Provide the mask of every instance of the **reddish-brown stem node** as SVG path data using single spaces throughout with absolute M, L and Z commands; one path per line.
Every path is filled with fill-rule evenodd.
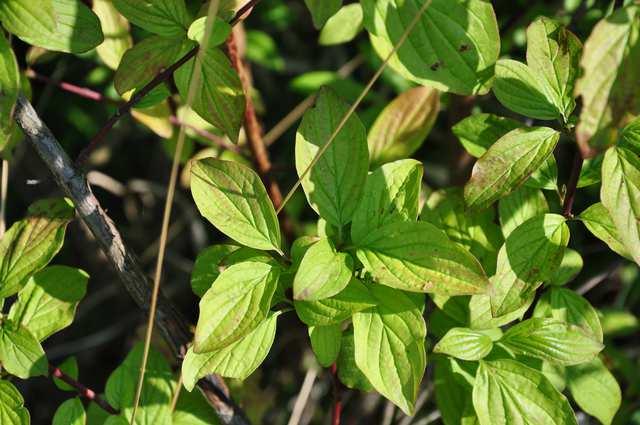
M 107 412 L 113 415 L 117 415 L 119 412 L 114 408 L 104 399 L 94 391 L 76 380 L 62 371 L 61 369 L 50 364 L 49 366 L 49 372 L 52 377 L 59 379 L 75 389 L 81 397 L 93 402 Z

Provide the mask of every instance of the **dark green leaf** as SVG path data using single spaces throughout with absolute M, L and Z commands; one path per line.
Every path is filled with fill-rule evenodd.
M 166 37 L 177 37 L 184 36 L 191 20 L 191 18 L 186 8 L 184 0 L 113 0 L 114 5 L 126 18 L 134 24 L 150 32 Z
M 302 186 L 310 204 L 319 215 L 333 225 L 340 227 L 350 222 L 359 203 L 367 174 L 368 164 L 368 152 L 365 129 L 357 116 L 353 114 L 315 165 L 302 180 Z M 323 87 L 317 99 L 315 107 L 306 112 L 297 131 L 295 153 L 298 176 L 302 176 L 318 153 L 325 145 L 350 107 L 331 90 Z
M 76 0 L 5 0 L 0 3 L 0 19 L 4 27 L 26 42 L 46 49 L 64 52 L 77 53 L 85 52 L 97 46 L 103 42 L 104 38 L 98 18 L 83 2 Z
M 245 105 L 245 98 L 239 77 L 225 53 L 216 46 L 207 46 L 207 52 L 199 52 L 195 59 L 192 59 L 178 69 L 174 74 L 174 79 L 179 92 L 184 101 L 189 97 L 189 88 L 195 72 L 194 60 L 200 76 L 198 80 L 199 85 L 194 90 L 194 97 L 192 105 L 193 110 L 204 119 L 212 124 L 218 129 L 222 130 L 234 143 L 238 141 L 239 131 L 244 117 Z
M 448 0 L 432 0 L 420 19 L 420 21 L 409 35 L 406 43 L 401 46 L 390 62 L 390 67 L 403 76 L 419 84 L 431 86 L 441 90 L 467 95 L 488 92 L 493 74 L 493 67 L 499 55 L 500 45 L 497 22 L 491 3 L 479 0 L 454 1 Z M 385 58 L 398 43 L 401 36 L 426 0 L 413 0 L 400 2 L 395 0 L 362 0 L 365 26 L 369 32 L 372 44 L 380 57 Z

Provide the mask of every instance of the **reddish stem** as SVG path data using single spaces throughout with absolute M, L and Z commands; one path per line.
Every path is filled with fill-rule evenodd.
M 175 63 L 158 74 L 132 97 L 128 102 L 118 108 L 116 112 L 105 124 L 91 140 L 79 155 L 76 161 L 76 166 L 81 166 L 100 143 L 121 117 L 128 114 L 133 106 L 139 102 L 156 87 L 170 79 L 175 71 L 195 56 L 198 51 L 198 47 L 195 47 L 186 54 Z M 230 21 L 230 25 L 234 25 L 241 21 L 244 16 L 261 0 L 251 0 L 241 7 Z
M 134 96 L 127 102 L 118 108 L 115 113 L 90 141 L 88 145 L 81 151 L 76 161 L 76 166 L 81 166 L 113 127 L 119 120 L 123 116 L 128 114 L 134 105 L 141 101 L 144 97 L 156 87 L 170 78 L 176 70 L 195 56 L 199 47 L 195 47 L 186 54 L 175 63 L 157 75 L 146 85 L 140 90 L 136 92 Z
M 116 415 L 120 413 L 105 400 L 94 391 L 85 386 L 73 378 L 66 374 L 60 369 L 50 364 L 49 367 L 49 372 L 52 377 L 60 379 L 67 384 L 77 390 L 78 394 L 90 401 L 94 402 L 108 413 Z
M 573 218 L 572 209 L 573 205 L 578 182 L 583 163 L 583 157 L 580 150 L 578 148 L 575 154 L 571 171 L 567 185 L 566 192 L 564 200 L 563 209 L 562 213 L 564 217 L 569 218 Z
M 35 80 L 54 85 L 64 91 L 72 93 L 84 98 L 98 102 L 106 102 L 123 106 L 124 102 L 105 96 L 98 92 L 89 88 L 78 86 L 67 82 L 59 81 L 54 81 L 48 77 L 38 74 L 30 68 L 27 72 L 27 76 Z M 223 138 L 180 120 L 177 116 L 171 115 L 169 118 L 170 123 L 175 126 L 184 126 L 192 130 L 200 136 L 212 142 L 225 149 L 240 153 L 239 147 L 228 142 Z
M 334 401 L 332 413 L 332 425 L 340 425 L 341 420 L 342 406 L 341 395 L 341 391 L 339 379 L 337 376 L 337 367 L 335 363 L 333 363 L 330 369 L 332 379 L 333 389 L 333 393 Z
M 235 32 L 232 33 L 227 42 L 228 54 L 231 62 L 240 77 L 245 97 L 245 107 L 244 126 L 248 145 L 251 151 L 256 168 L 268 191 L 270 197 L 275 208 L 278 209 L 282 202 L 282 196 L 278 183 L 271 177 L 272 165 L 262 135 L 262 128 L 257 118 L 251 95 L 251 84 L 249 70 L 246 68 L 238 51 Z

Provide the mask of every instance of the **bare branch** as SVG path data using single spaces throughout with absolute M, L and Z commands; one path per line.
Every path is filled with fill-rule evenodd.
M 39 117 L 31 104 L 24 96 L 19 95 L 15 110 L 15 119 L 25 135 L 52 173 L 58 185 L 75 204 L 77 213 L 93 234 L 127 290 L 134 300 L 143 310 L 148 311 L 151 292 L 150 280 L 143 272 L 134 253 L 128 249 L 113 222 L 105 212 L 93 194 L 84 175 L 77 170 L 52 133 Z M 191 340 L 191 333 L 187 322 L 175 307 L 167 298 L 160 294 L 157 307 L 156 323 L 166 341 L 178 361 L 182 359 Z M 210 375 L 199 382 L 200 389 L 225 424 L 244 425 L 249 423 L 240 408 L 230 400 L 228 390 L 222 379 L 216 376 Z

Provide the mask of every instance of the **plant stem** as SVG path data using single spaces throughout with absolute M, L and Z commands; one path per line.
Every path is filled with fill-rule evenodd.
M 9 172 L 9 164 L 8 160 L 4 159 L 1 161 L 2 167 L 0 179 L 0 240 L 4 234 L 6 230 L 6 206 L 8 186 Z
M 341 391 L 339 379 L 337 375 L 337 367 L 335 363 L 330 368 L 332 380 L 333 388 L 333 394 L 334 402 L 332 412 L 332 425 L 340 425 L 341 419 L 342 408 Z
M 56 81 L 46 76 L 41 75 L 37 73 L 32 69 L 28 69 L 26 73 L 28 77 L 46 84 L 50 84 L 62 90 L 96 102 L 106 102 L 118 105 L 124 105 L 125 102 L 102 95 L 101 93 L 89 88 L 78 86 L 74 84 L 62 81 Z M 177 127 L 183 126 L 193 131 L 200 136 L 212 142 L 220 147 L 237 153 L 241 153 L 241 149 L 237 146 L 227 141 L 222 137 L 216 135 L 210 132 L 187 123 L 182 120 L 175 115 L 169 115 L 169 122 L 173 125 Z
M 52 377 L 59 379 L 67 384 L 77 390 L 78 394 L 90 401 L 94 402 L 105 411 L 113 415 L 119 414 L 120 413 L 104 399 L 94 391 L 85 386 L 70 376 L 66 374 L 59 368 L 49 364 L 49 372 Z
M 564 217 L 569 218 L 573 218 L 572 209 L 573 205 L 578 182 L 583 163 L 583 158 L 580 150 L 576 149 L 570 174 L 564 199 L 563 208 L 562 213 Z
M 342 118 L 324 145 L 318 151 L 304 171 L 300 174 L 299 178 L 287 194 L 281 204 L 276 210 L 276 214 L 280 214 L 286 204 L 291 198 L 304 179 L 310 172 L 335 140 L 350 118 L 372 88 L 375 83 L 382 74 L 391 59 L 397 52 L 407 39 L 409 35 L 413 30 L 426 10 L 431 4 L 431 0 L 427 0 L 423 4 L 399 38 L 397 42 L 385 58 L 382 63 L 371 78 L 356 100 Z
M 110 118 L 98 132 L 90 141 L 88 145 L 83 149 L 76 160 L 76 166 L 82 166 L 89 156 L 95 149 L 118 121 L 121 118 L 129 113 L 134 106 L 156 87 L 170 79 L 175 71 L 190 60 L 195 57 L 200 47 L 196 46 L 176 62 L 158 74 L 132 97 L 128 102 L 118 108 L 114 115 Z M 240 22 L 242 18 L 251 8 L 257 4 L 260 0 L 251 0 L 239 9 L 235 16 L 229 22 L 232 26 Z
M 90 230 L 127 290 L 137 304 L 144 310 L 148 310 L 151 291 L 151 285 L 136 256 L 125 243 L 120 233 L 91 190 L 84 175 L 74 165 L 55 137 L 39 117 L 31 104 L 23 95 L 18 95 L 14 117 L 26 137 L 53 175 L 57 184 L 74 203 L 77 213 Z M 156 323 L 176 359 L 180 361 L 186 352 L 192 337 L 190 327 L 178 310 L 166 297 L 159 294 Z M 197 383 L 208 402 L 212 405 L 224 424 L 245 425 L 249 423 L 241 409 L 230 399 L 228 390 L 223 380 L 215 375 L 208 375 Z
M 279 208 L 282 203 L 282 195 L 279 186 L 275 180 L 271 178 L 272 165 L 262 135 L 262 128 L 257 118 L 251 95 L 251 83 L 248 69 L 246 68 L 238 51 L 236 40 L 236 34 L 234 30 L 229 38 L 227 42 L 229 57 L 240 78 L 242 85 L 245 98 L 245 103 L 244 126 L 248 144 L 251 151 L 256 168 L 267 189 L 272 202 L 275 208 Z
M 171 216 L 182 152 L 186 135 L 184 126 L 180 126 L 174 153 L 163 213 L 159 247 L 154 276 L 149 313 L 145 335 L 143 354 L 140 367 L 140 371 L 131 418 L 131 425 L 135 423 L 137 409 L 140 402 L 144 384 L 144 379 L 150 348 L 153 333 L 162 277 L 164 258 L 166 251 Z M 204 34 L 204 41 L 196 62 L 202 60 L 202 56 L 207 53 L 207 45 L 210 38 L 218 11 L 220 0 L 212 0 L 209 4 L 207 12 L 206 26 Z M 197 92 L 202 78 L 202 67 L 195 65 L 191 73 L 187 96 L 185 100 L 186 107 L 190 108 Z

